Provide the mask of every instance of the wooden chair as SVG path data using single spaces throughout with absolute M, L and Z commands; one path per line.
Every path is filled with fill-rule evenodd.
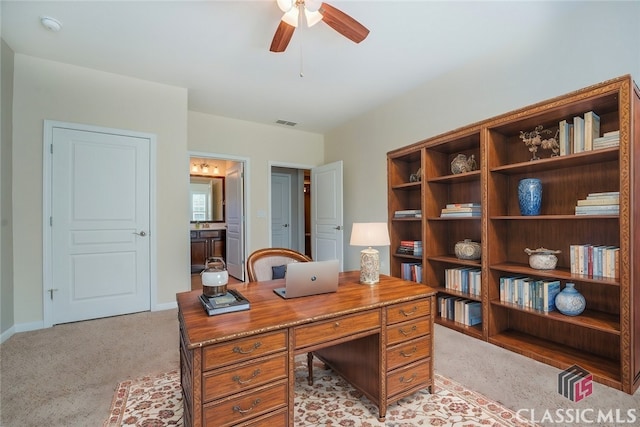
M 247 260 L 247 273 L 249 282 L 269 281 L 274 279 L 273 273 L 274 273 L 273 267 L 285 266 L 290 263 L 297 262 L 311 262 L 311 258 L 299 252 L 285 248 L 265 248 L 257 250 L 250 254 Z M 309 385 L 313 385 L 313 352 L 307 353 L 308 375 L 308 381 Z
M 308 262 L 313 260 L 311 258 L 299 252 L 285 248 L 265 248 L 254 251 L 247 259 L 248 282 L 263 281 L 273 280 L 273 267 L 285 265 L 294 262 Z

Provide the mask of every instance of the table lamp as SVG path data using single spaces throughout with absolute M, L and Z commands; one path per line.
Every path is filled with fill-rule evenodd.
M 368 246 L 361 251 L 360 276 L 360 283 L 363 284 L 373 285 L 379 283 L 379 251 L 371 246 L 386 246 L 390 245 L 387 223 L 380 222 L 376 223 L 353 223 L 350 244 L 352 246 Z

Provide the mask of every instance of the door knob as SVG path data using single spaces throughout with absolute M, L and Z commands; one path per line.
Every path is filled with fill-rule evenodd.
M 138 232 L 134 232 L 132 233 L 142 237 L 146 236 L 146 232 L 145 231 L 142 231 Z
M 283 227 L 287 228 L 289 225 L 287 224 L 283 224 Z

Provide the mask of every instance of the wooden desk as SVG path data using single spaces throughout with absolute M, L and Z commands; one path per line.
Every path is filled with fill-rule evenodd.
M 230 285 L 229 289 L 237 289 L 251 302 L 251 310 L 212 316 L 206 315 L 198 299 L 200 291 L 177 293 L 180 329 L 180 354 L 185 426 L 209 426 L 250 425 L 293 426 L 294 413 L 295 355 L 312 352 L 378 405 L 381 422 L 385 418 L 388 405 L 421 389 L 428 388 L 433 393 L 433 317 L 435 313 L 435 291 L 430 287 L 382 275 L 378 286 L 359 285 L 359 271 L 340 274 L 340 286 L 336 293 L 284 300 L 273 293 L 273 289 L 283 285 L 283 280 Z

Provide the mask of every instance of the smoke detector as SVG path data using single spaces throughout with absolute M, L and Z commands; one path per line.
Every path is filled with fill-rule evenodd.
M 62 26 L 61 22 L 54 18 L 46 16 L 44 16 L 40 18 L 41 24 L 48 30 L 53 32 L 57 32 L 61 30 Z

